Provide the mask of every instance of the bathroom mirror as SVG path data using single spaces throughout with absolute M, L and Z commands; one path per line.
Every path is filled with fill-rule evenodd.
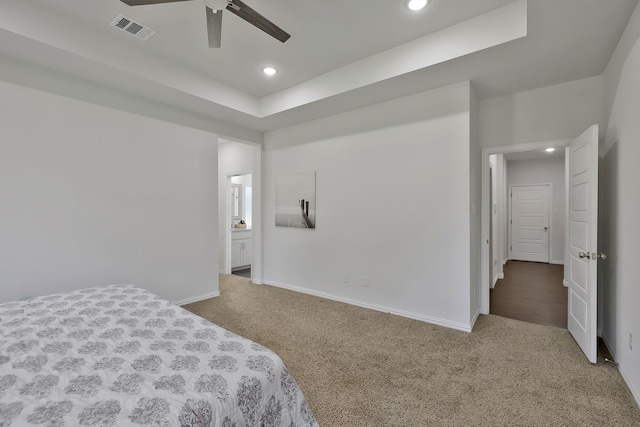
M 231 220 L 238 220 L 242 219 L 242 202 L 243 198 L 242 189 L 242 184 L 231 184 Z

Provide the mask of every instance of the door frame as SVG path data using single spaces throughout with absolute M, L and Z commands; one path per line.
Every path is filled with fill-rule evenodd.
M 547 217 L 548 228 L 547 255 L 547 263 L 551 264 L 551 245 L 552 237 L 551 218 L 553 194 L 552 183 L 537 183 L 535 184 L 517 184 L 509 185 L 508 190 L 509 197 L 508 206 L 508 213 L 507 217 L 508 223 L 508 236 L 507 240 L 509 244 L 508 255 L 508 260 L 512 259 L 513 232 L 512 213 L 513 215 L 512 206 L 513 200 L 512 196 L 513 192 L 513 187 L 520 187 L 543 186 L 548 187 L 548 197 L 547 204 L 548 208 Z
M 482 148 L 482 165 L 481 216 L 481 253 L 480 314 L 489 314 L 490 302 L 490 272 L 489 245 L 491 241 L 489 222 L 491 218 L 489 215 L 490 204 L 489 173 L 489 156 L 495 154 L 502 154 L 522 152 L 542 150 L 550 146 L 552 146 L 558 149 L 567 147 L 574 139 L 559 139 L 528 143 L 518 144 L 503 146 Z M 566 236 L 567 230 L 564 231 Z
M 489 162 L 489 201 L 490 199 L 489 208 L 489 228 L 488 235 L 491 236 L 488 247 L 490 264 L 489 268 L 490 282 L 490 286 L 493 287 L 496 275 L 495 272 L 495 265 L 493 261 L 495 257 L 494 250 L 494 242 L 496 240 L 497 219 L 496 217 L 497 211 L 493 201 L 494 200 L 493 181 L 493 173 L 496 168 L 497 167 Z
M 231 197 L 231 189 L 232 187 L 231 178 L 237 176 L 251 174 L 252 186 L 253 187 L 253 170 L 244 170 L 246 171 L 230 172 L 225 174 L 225 184 L 224 188 L 225 194 L 225 208 L 224 212 L 225 228 L 225 251 L 223 271 L 224 274 L 231 274 L 232 270 L 231 264 L 232 258 L 231 252 L 232 252 L 231 210 L 231 206 L 232 202 Z M 252 193 L 252 212 L 253 210 L 253 191 Z M 251 222 L 253 223 L 253 217 Z M 253 224 L 252 228 L 253 231 Z
M 223 178 L 225 180 L 224 185 L 225 198 L 224 203 L 224 213 L 225 223 L 223 235 L 218 237 L 219 239 L 223 238 L 225 243 L 224 248 L 223 265 L 218 267 L 223 274 L 230 274 L 231 270 L 231 221 L 230 217 L 231 205 L 231 199 L 230 195 L 231 185 L 231 176 L 241 175 L 245 173 L 252 173 L 252 249 L 251 282 L 254 284 L 263 284 L 262 241 L 262 148 L 261 144 L 253 143 L 232 139 L 225 137 L 219 137 L 228 141 L 252 146 L 253 155 L 252 164 L 253 168 L 251 170 L 228 172 L 223 175 L 218 175 L 219 180 Z M 220 215 L 221 210 L 219 205 L 218 212 Z M 220 204 L 220 198 L 218 200 Z

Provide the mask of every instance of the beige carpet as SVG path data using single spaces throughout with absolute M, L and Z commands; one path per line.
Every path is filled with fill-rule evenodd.
M 276 288 L 251 284 L 248 279 L 230 275 L 221 277 L 221 297 L 192 304 L 185 308 L 234 332 L 265 345 L 279 354 L 298 382 L 321 426 L 640 426 L 640 411 L 615 366 L 606 363 L 590 364 L 566 330 L 522 322 L 490 315 L 479 318 L 471 334 Z

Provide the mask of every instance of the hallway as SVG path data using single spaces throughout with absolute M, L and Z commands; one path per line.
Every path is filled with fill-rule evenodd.
M 490 313 L 495 315 L 528 322 L 563 328 L 567 329 L 567 288 L 563 286 L 563 274 L 564 266 L 541 263 L 517 261 L 509 261 L 504 267 L 504 279 L 498 280 L 494 288 L 490 292 Z
M 251 279 L 251 267 L 247 268 L 246 268 L 239 270 L 232 271 L 233 276 L 234 275 L 243 277 Z

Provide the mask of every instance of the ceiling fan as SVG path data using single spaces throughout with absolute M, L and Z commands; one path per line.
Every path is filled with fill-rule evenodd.
M 289 39 L 290 35 L 257 12 L 239 0 L 202 0 L 206 7 L 208 38 L 210 48 L 219 48 L 221 44 L 222 12 L 225 9 L 258 28 L 283 43 Z M 124 3 L 130 6 L 135 6 L 185 1 L 191 0 L 120 0 Z

